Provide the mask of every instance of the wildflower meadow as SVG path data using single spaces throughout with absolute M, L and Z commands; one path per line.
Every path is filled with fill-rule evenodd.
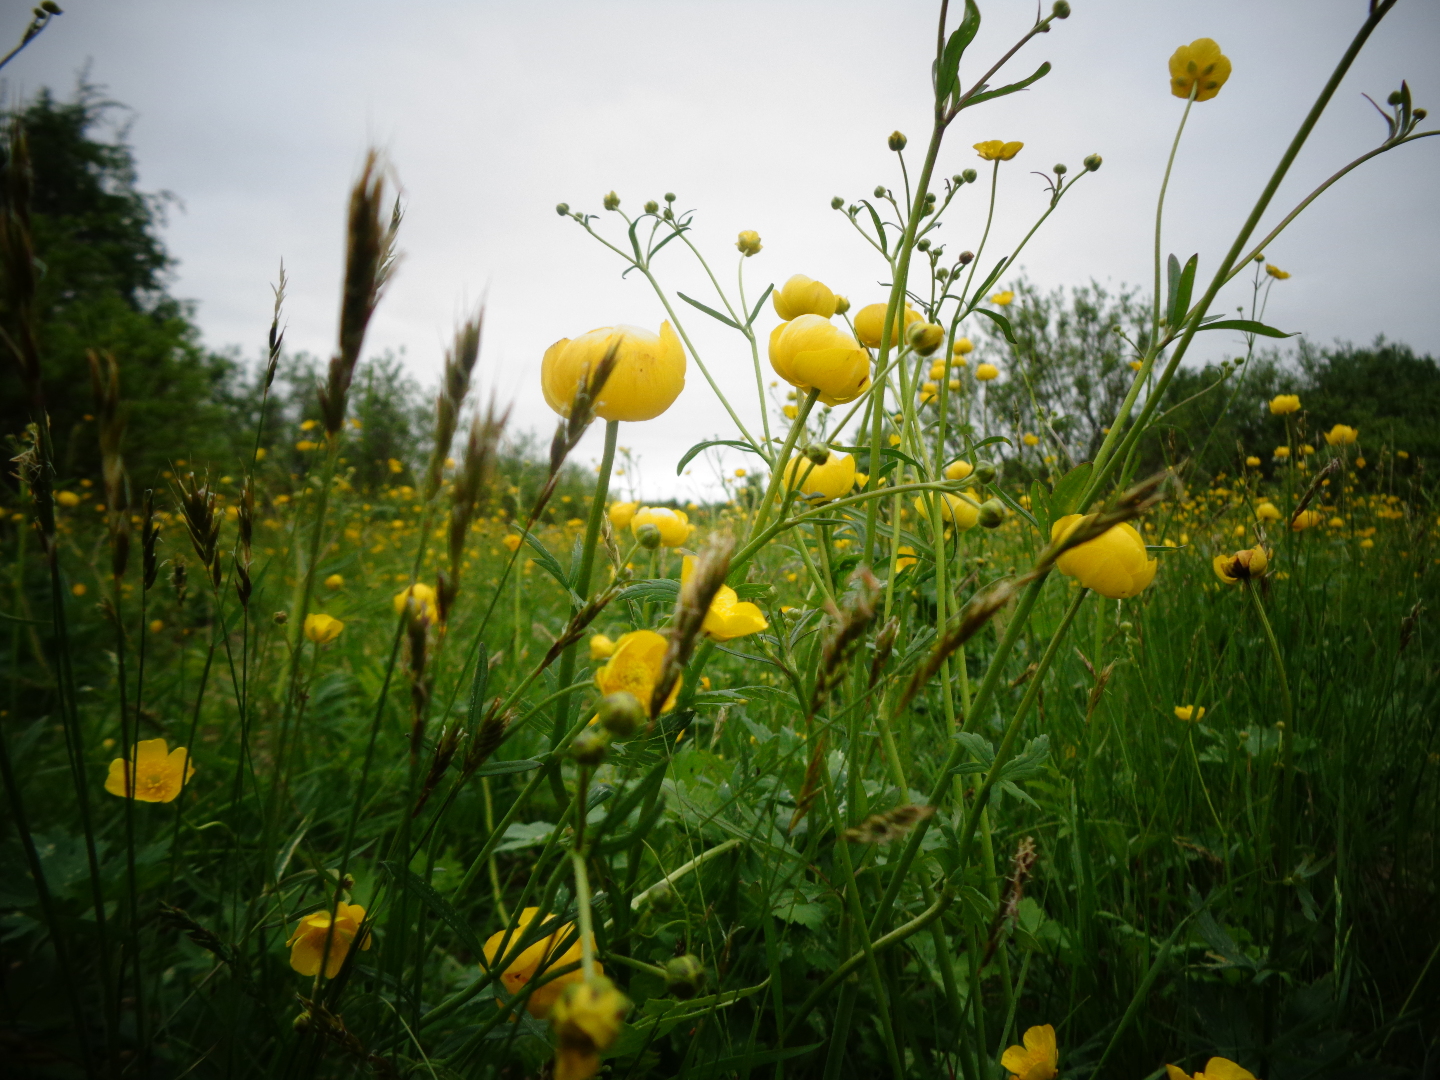
M 1432 629 L 1440 555 L 1433 461 L 1382 426 L 1260 374 L 1294 329 L 1267 322 L 1266 301 L 1288 285 L 1276 245 L 1316 198 L 1344 201 L 1348 172 L 1434 134 L 1406 84 L 1375 90 L 1378 141 L 1291 207 L 1274 196 L 1351 65 L 1397 0 L 1356 0 L 1353 43 L 1315 67 L 1314 103 L 1288 144 L 1253 151 L 1274 166 L 1245 217 L 1195 256 L 1165 247 L 1169 170 L 1153 179 L 1153 281 L 1076 368 L 1114 388 L 1092 431 L 1035 398 L 1036 304 L 1017 262 L 1082 186 L 1105 182 L 1102 154 L 1051 167 L 986 121 L 986 102 L 1023 90 L 1043 105 L 1051 66 L 1035 54 L 1073 13 L 1058 0 L 1010 47 L 978 57 L 979 6 L 940 3 L 929 110 L 905 133 L 856 133 L 882 185 L 833 197 L 833 222 L 874 264 L 867 294 L 837 295 L 823 266 L 767 266 L 758 232 L 703 249 L 682 195 L 614 193 L 556 206 L 568 245 L 601 245 L 634 294 L 630 326 L 555 325 L 525 384 L 557 414 L 553 438 L 527 442 L 489 386 L 482 308 L 460 321 L 423 414 L 424 444 L 374 450 L 361 360 L 406 233 L 388 162 L 372 151 L 350 190 L 334 354 L 284 401 L 286 279 L 277 277 L 268 346 L 233 454 L 135 471 L 126 452 L 135 408 L 124 348 L 88 347 L 89 386 L 76 384 L 94 476 L 59 454 L 37 305 L 48 285 L 32 217 L 32 134 L 18 115 L 7 132 L 0 200 L 0 345 L 25 395 L 0 516 L 4 698 L 0 705 L 0 1072 L 17 1077 L 841 1078 L 1278 1080 L 1433 1076 L 1440 1047 L 1437 893 L 1440 655 Z M 672 409 L 704 410 L 725 429 L 655 471 L 727 454 L 721 493 L 706 503 L 628 498 L 626 432 Z M 1172 165 L 1192 114 L 1233 89 L 1224 44 L 1202 37 L 1153 58 L 1155 95 L 1173 104 Z M 994 211 L 1035 168 L 1048 194 L 1030 230 L 999 247 Z M 728 400 L 714 375 L 753 368 L 753 403 Z M 680 260 L 703 269 L 709 293 L 680 294 L 667 277 Z M 1201 337 L 1230 351 L 1202 370 L 1186 359 Z M 1221 434 L 1221 418 L 1244 414 L 1267 441 Z M 719 323 L 729 348 L 699 349 L 693 328 Z M 1243 313 L 1216 303 L 1232 281 L 1250 298 Z M 603 440 L 597 470 L 576 450 L 588 432 Z M 942 145 L 970 164 L 941 176 Z M 37 7 L 27 43 L 59 12 Z

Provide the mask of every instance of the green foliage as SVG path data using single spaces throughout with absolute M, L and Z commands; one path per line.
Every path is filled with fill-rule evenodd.
M 138 191 L 133 155 L 121 130 L 104 132 L 119 106 L 101 97 L 95 87 L 82 83 L 71 100 L 63 103 L 44 90 L 17 111 L 27 132 L 34 175 L 31 223 L 36 257 L 43 268 L 37 299 L 39 344 L 44 373 L 44 388 L 62 476 L 99 476 L 98 450 L 92 415 L 87 351 L 110 352 L 119 361 L 123 391 L 129 403 L 126 450 L 129 472 L 137 485 L 152 485 L 169 460 L 218 456 L 226 448 L 227 415 L 220 402 L 232 363 L 204 351 L 189 305 L 169 295 L 167 277 L 172 263 L 158 236 L 167 197 Z M 15 364 L 0 364 L 0 432 L 16 434 L 32 419 Z

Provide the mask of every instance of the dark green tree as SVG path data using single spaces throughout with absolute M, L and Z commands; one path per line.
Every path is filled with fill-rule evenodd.
M 70 101 L 61 102 L 44 89 L 17 111 L 26 133 L 33 172 L 31 228 L 40 277 L 36 315 L 45 394 L 62 479 L 99 473 L 87 358 L 89 350 L 112 353 L 119 364 L 128 423 L 123 452 L 136 485 L 152 484 L 167 461 L 180 458 L 205 460 L 229 449 L 219 388 L 230 375 L 231 363 L 203 349 L 190 305 L 167 292 L 173 263 L 159 235 L 168 196 L 139 191 L 134 159 L 123 129 L 112 125 L 120 107 L 83 81 Z M 0 361 L 0 435 L 16 435 L 32 417 L 17 367 L 9 356 Z

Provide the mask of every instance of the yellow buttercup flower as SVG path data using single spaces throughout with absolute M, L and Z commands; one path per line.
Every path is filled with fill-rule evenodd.
M 941 347 L 946 335 L 945 329 L 937 324 L 920 322 L 908 326 L 906 334 L 907 343 L 914 352 L 922 356 L 929 356 Z M 936 379 L 941 376 L 931 376 Z
M 595 634 L 589 640 L 589 656 L 592 661 L 607 659 L 613 655 L 616 647 L 614 641 L 604 634 Z
M 1277 446 L 1273 453 L 1275 458 L 1280 459 L 1288 459 L 1291 454 L 1290 446 Z
M 595 414 L 604 420 L 639 421 L 651 419 L 666 411 L 684 388 L 686 364 L 684 349 L 669 321 L 662 323 L 658 334 L 633 326 L 602 327 L 573 339 L 562 339 L 547 349 L 542 361 L 541 378 L 545 400 L 559 415 L 567 417 L 580 380 L 595 369 L 619 335 L 623 335 L 612 372 L 595 403 Z
M 1269 410 L 1272 415 L 1283 415 L 1296 412 L 1302 407 L 1298 395 L 1290 394 L 1280 394 L 1271 399 L 1269 403 Z
M 989 161 L 1001 160 L 1006 161 L 1011 160 L 1024 146 L 1023 142 L 1016 141 L 1008 142 L 996 139 L 984 141 L 973 145 L 973 147 L 982 159 Z
M 855 332 L 861 343 L 870 348 L 879 348 L 888 304 L 880 303 L 865 306 L 857 313 L 854 319 Z M 891 341 L 892 346 L 898 346 L 902 341 L 903 331 L 899 315 L 892 326 Z M 922 319 L 921 313 L 914 311 L 907 303 L 903 318 L 905 327 Z
M 837 303 L 836 295 L 822 283 L 803 275 L 798 274 L 793 276 L 779 289 L 772 294 L 772 301 L 775 312 L 782 320 L 789 321 L 806 314 L 817 315 L 827 320 L 835 314 Z
M 1201 706 L 1186 705 L 1184 706 L 1176 706 L 1173 711 L 1176 718 L 1182 721 L 1198 721 L 1203 718 L 1206 713 L 1205 707 Z
M 344 628 L 345 623 L 325 613 L 312 613 L 306 616 L 303 626 L 304 634 L 309 640 L 318 645 L 324 645 L 336 640 Z
M 768 628 L 768 623 L 758 606 L 748 601 L 740 601 L 735 590 L 727 585 L 722 584 L 713 599 L 703 622 L 702 630 L 716 640 L 723 641 L 760 632 Z M 681 578 L 682 584 L 689 580 L 694 570 L 695 558 L 687 555 L 683 560 Z
M 936 383 L 927 381 L 921 384 L 919 391 L 919 402 L 923 405 L 927 404 L 937 399 L 939 388 Z
M 174 800 L 180 793 L 182 787 L 195 772 L 186 748 L 179 747 L 167 752 L 167 741 L 163 738 L 137 741 L 133 746 L 130 763 L 122 758 L 112 759 L 104 786 L 107 792 L 120 797 L 131 797 L 137 801 L 167 803 Z
M 1062 573 L 1077 580 L 1084 586 L 1110 599 L 1128 598 L 1137 595 L 1151 583 L 1158 567 L 1158 561 L 1147 554 L 1143 537 L 1128 523 L 1121 523 L 1112 527 L 1099 537 L 1073 548 L 1061 555 L 1056 564 Z M 1082 520 L 1082 515 L 1072 513 L 1057 520 L 1050 529 L 1052 542 L 1075 531 Z
M 974 350 L 974 346 L 968 337 L 962 337 L 956 340 L 952 348 L 953 355 L 957 357 L 962 357 Z
M 815 502 L 822 502 L 840 498 L 851 491 L 855 484 L 855 461 L 851 455 L 832 450 L 823 464 L 815 464 L 805 455 L 798 455 L 790 460 L 785 472 L 785 481 L 787 488 L 801 487 L 800 496 Z
M 1262 463 L 1259 457 L 1251 455 L 1245 459 L 1245 465 L 1250 468 L 1255 468 L 1260 467 Z
M 611 525 L 616 529 L 624 529 L 630 527 L 632 520 L 640 505 L 638 502 L 617 502 L 611 504 L 607 512 Z
M 975 370 L 975 378 L 980 381 L 989 381 L 998 377 L 1000 373 L 997 367 L 988 363 L 980 363 Z
M 1343 424 L 1335 424 L 1329 432 L 1324 433 L 1325 442 L 1329 445 L 1352 445 L 1358 438 L 1358 430 Z
M 955 481 L 967 479 L 974 471 L 973 465 L 969 462 L 962 459 L 958 459 L 946 465 L 943 474 L 947 480 Z
M 413 605 L 417 612 L 422 612 L 431 623 L 438 621 L 438 610 L 435 589 L 424 583 L 416 583 L 396 595 L 392 602 L 396 615 L 406 612 L 407 605 Z
M 1256 505 L 1255 510 L 1255 515 L 1257 519 L 1264 521 L 1278 521 L 1282 516 L 1281 511 L 1272 503 L 1267 500 Z
M 334 978 L 339 972 L 363 923 L 366 912 L 363 906 L 342 901 L 337 903 L 333 933 L 330 929 L 331 917 L 329 910 L 317 911 L 302 918 L 286 944 L 291 950 L 290 963 L 293 970 L 304 976 L 313 977 L 319 973 L 323 957 L 325 964 L 325 978 Z M 369 950 L 373 943 L 368 930 L 360 944 L 361 951 Z M 327 936 L 330 940 L 328 957 L 325 952 Z
M 1053 1025 L 1031 1026 L 1023 1035 L 1023 1046 L 1011 1046 L 1003 1053 L 1001 1063 L 1014 1080 L 1054 1080 L 1058 1073 L 1058 1052 Z
M 1213 1057 L 1207 1063 L 1204 1070 L 1194 1074 L 1194 1080 L 1257 1080 L 1252 1073 L 1235 1063 L 1225 1058 Z M 1192 1080 L 1183 1070 L 1173 1065 L 1166 1064 L 1168 1080 Z
M 1295 516 L 1290 525 L 1291 531 L 1302 531 L 1319 524 L 1325 519 L 1320 512 L 1313 510 L 1304 510 Z
M 1015 293 L 1013 291 L 1007 290 L 992 295 L 988 298 L 989 302 L 997 306 L 1007 306 L 1013 302 Z
M 752 230 L 746 230 L 739 233 L 736 246 L 744 256 L 749 257 L 759 253 L 762 249 L 761 239 L 758 233 Z
M 80 504 L 81 500 L 80 496 L 74 492 L 61 490 L 55 493 L 55 502 L 64 507 L 72 508 Z
M 335 573 L 325 578 L 324 585 L 329 591 L 337 591 L 344 587 L 344 579 L 342 575 Z
M 1212 561 L 1212 567 L 1217 576 L 1226 584 L 1235 584 L 1241 581 L 1256 580 L 1264 576 L 1269 571 L 1270 553 L 1261 544 L 1254 547 L 1237 552 L 1231 555 L 1217 554 Z
M 518 550 L 523 541 L 520 535 L 511 533 L 504 536 L 501 541 L 503 546 L 512 553 Z
M 1267 263 L 1265 267 L 1265 272 L 1271 277 L 1278 280 L 1283 280 L 1288 279 L 1291 275 L 1287 272 L 1272 264 Z
M 1214 98 L 1231 74 L 1231 61 L 1221 53 L 1218 43 L 1208 38 L 1199 38 L 1188 45 L 1179 47 L 1168 61 L 1173 96 L 1188 99 L 1194 90 L 1196 101 L 1205 101 Z
M 1037 436 L 1032 433 L 1027 433 L 1021 438 L 1024 445 L 1031 447 L 1037 446 L 1041 440 Z
M 595 682 L 602 695 L 625 691 L 634 695 L 647 709 L 654 693 L 668 645 L 668 639 L 652 630 L 636 630 L 621 636 L 615 643 L 615 650 L 607 663 L 596 671 Z M 676 682 L 661 710 L 668 711 L 674 704 L 681 687 L 681 679 Z
M 573 924 L 565 923 L 548 936 L 529 945 L 514 958 L 502 974 L 501 981 L 510 995 L 516 997 L 533 977 L 545 978 L 550 971 L 579 962 L 582 957 L 582 946 Z M 578 969 L 557 977 L 539 986 L 531 993 L 526 1007 L 531 1016 L 541 1019 L 547 1015 L 569 985 L 583 981 L 583 972 Z M 503 942 L 507 954 L 523 936 L 526 929 L 539 913 L 539 907 L 527 907 L 521 912 L 516 929 L 507 942 L 505 932 L 501 931 L 489 936 L 483 948 L 484 960 L 487 967 L 503 958 L 497 955 Z M 572 943 L 561 952 L 561 946 L 568 940 Z M 603 973 L 601 965 L 597 962 L 595 967 Z M 497 997 L 497 1007 L 504 1003 Z
M 946 376 L 948 369 L 946 364 L 943 360 L 939 360 L 931 364 L 928 374 L 929 380 L 938 380 L 942 379 Z
M 917 563 L 917 559 L 913 547 L 906 545 L 902 545 L 897 549 L 898 557 L 896 561 L 896 569 L 897 573 Z
M 769 358 L 774 372 L 801 391 L 819 390 L 819 399 L 826 405 L 844 404 L 860 395 L 870 384 L 870 355 L 851 336 L 818 314 L 803 314 L 790 321 L 779 324 L 769 337 Z
M 660 531 L 661 545 L 667 547 L 678 547 L 687 540 L 693 527 L 688 523 L 688 515 L 683 511 L 662 507 L 642 507 L 633 513 L 630 519 L 631 532 L 637 534 L 642 526 L 650 523 Z
M 961 531 L 967 531 L 975 526 L 979 520 L 980 506 L 970 495 L 949 493 L 941 493 L 940 514 L 944 525 L 952 525 Z M 923 496 L 917 496 L 913 501 L 917 514 L 928 521 L 929 515 L 929 504 Z
M 620 1034 L 630 1003 L 608 978 L 602 976 L 568 986 L 551 1011 L 550 1020 L 557 1044 L 553 1073 L 554 1080 L 590 1080 L 600 1069 L 600 1052 L 613 1044 Z

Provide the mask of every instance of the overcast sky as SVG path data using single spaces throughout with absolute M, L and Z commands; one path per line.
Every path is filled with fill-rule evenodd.
M 9 101 L 47 86 L 66 93 L 82 70 L 126 106 L 143 188 L 177 195 L 164 238 L 178 262 L 173 292 L 194 301 L 207 344 L 256 354 L 269 323 L 270 287 L 282 256 L 291 278 L 287 343 L 326 356 L 334 341 L 346 193 L 368 144 L 387 152 L 407 202 L 402 268 L 370 331 L 369 352 L 401 348 L 419 379 L 431 381 L 455 321 L 483 296 L 489 298 L 482 380 L 515 406 L 516 423 L 548 434 L 554 421 L 538 391 L 539 358 L 552 341 L 618 322 L 656 328 L 665 314 L 647 285 L 552 208 L 561 200 L 621 224 L 601 210 L 602 194 L 614 188 L 630 211 L 669 190 L 697 211 L 695 239 L 730 284 L 739 229 L 759 230 L 765 250 L 745 266 L 752 294 L 797 272 L 819 278 L 860 304 L 883 299 L 884 267 L 828 203 L 899 181 L 884 139 L 895 128 L 908 133 L 917 165 L 927 133 L 936 3 L 925 0 L 394 2 L 298 0 L 62 0 L 67 13 L 5 71 Z M 1026 149 L 1004 172 L 992 245 L 1015 241 L 1045 206 L 1038 170 L 1100 152 L 1105 167 L 1076 190 L 1023 255 L 1024 270 L 1041 285 L 1148 283 L 1155 194 L 1183 103 L 1168 94 L 1166 60 L 1178 45 L 1210 35 L 1232 59 L 1235 72 L 1218 98 L 1195 106 L 1167 201 L 1166 251 L 1199 252 L 1202 280 L 1223 254 L 1291 135 L 1365 14 L 1364 0 L 1074 0 L 1074 16 L 1028 46 L 1008 72 L 1018 79 L 1049 59 L 1054 71 L 1031 90 L 967 112 L 946 137 L 941 176 L 979 164 L 970 144 L 983 139 L 1024 140 Z M 1317 202 L 1266 254 L 1293 275 L 1273 292 L 1268 320 L 1320 344 L 1385 336 L 1440 354 L 1437 138 L 1401 148 L 1362 167 Z M 1440 3 L 1403 0 L 1369 42 L 1274 204 L 1271 224 L 1319 181 L 1384 137 L 1384 126 L 1361 92 L 1380 100 L 1407 78 L 1418 105 L 1439 108 Z M 700 463 L 676 488 L 674 461 L 698 438 L 730 434 L 714 396 L 692 363 L 685 392 L 664 418 L 623 427 L 621 441 L 641 455 L 647 493 L 700 493 L 711 471 Z M 748 422 L 758 417 L 749 357 L 738 335 L 686 310 L 687 329 Z M 962 79 L 1002 52 L 1033 20 L 1033 2 L 990 0 Z M 978 185 L 941 233 L 952 250 L 975 246 L 985 207 Z M 708 294 L 677 243 L 659 259 L 665 283 L 702 298 Z M 19 34 L 28 4 L 7 3 L 5 34 Z M 1233 355 L 1236 345 L 1213 334 L 1208 355 Z M 595 432 L 582 452 L 599 455 Z

